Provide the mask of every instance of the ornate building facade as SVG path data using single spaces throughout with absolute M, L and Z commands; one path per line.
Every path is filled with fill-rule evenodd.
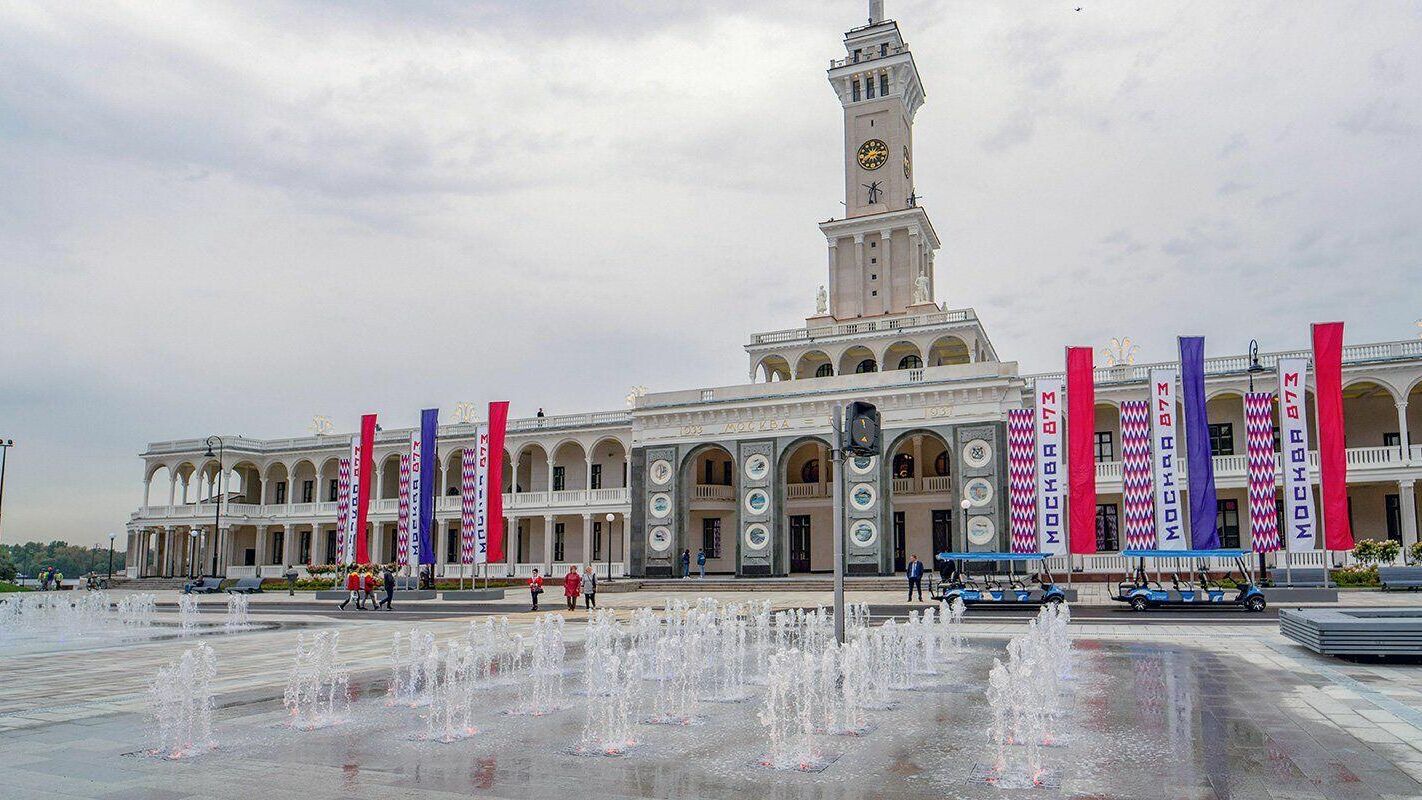
M 827 282 L 804 326 L 754 334 L 747 345 L 751 383 L 634 395 L 630 410 L 510 420 L 505 457 L 507 561 L 489 574 L 527 575 L 534 567 L 561 573 L 570 564 L 593 563 L 611 575 L 671 576 L 681 551 L 706 552 L 708 572 L 754 577 L 830 571 L 833 480 L 845 488 L 848 568 L 851 574 L 886 574 L 901 570 L 910 554 L 925 560 L 943 550 L 1008 549 L 1005 421 L 1009 410 L 1030 405 L 1036 375 L 1020 375 L 1016 363 L 1000 359 L 975 311 L 936 304 L 934 255 L 941 245 L 913 183 L 913 122 L 926 96 L 908 44 L 874 1 L 868 23 L 844 34 L 844 55 L 830 61 L 827 77 L 844 110 L 845 218 L 820 223 L 828 251 Z M 321 433 L 291 440 L 224 439 L 220 456 L 199 439 L 150 443 L 144 453 L 143 502 L 128 523 L 130 575 L 278 576 L 289 566 L 334 562 L 337 464 L 350 447 L 350 434 Z M 1417 482 L 1422 475 L 1422 446 L 1412 446 L 1409 431 L 1422 431 L 1422 340 L 1350 345 L 1343 352 L 1349 495 L 1356 536 L 1417 541 Z M 1301 352 L 1213 358 L 1207 361 L 1208 410 L 1223 546 L 1249 546 L 1242 398 L 1252 379 L 1267 387 L 1276 358 Z M 1079 559 L 1080 569 L 1122 569 L 1119 402 L 1145 398 L 1148 365 L 1125 364 L 1096 370 L 1097 536 L 1100 554 Z M 472 443 L 473 425 L 461 423 L 439 429 L 435 549 L 441 575 L 458 573 L 458 489 L 461 452 Z M 399 453 L 407 446 L 410 430 L 386 430 L 377 435 L 369 536 L 374 559 L 392 562 L 395 549 Z M 836 476 L 829 462 L 831 408 L 853 400 L 873 401 L 883 413 L 884 456 L 852 461 Z

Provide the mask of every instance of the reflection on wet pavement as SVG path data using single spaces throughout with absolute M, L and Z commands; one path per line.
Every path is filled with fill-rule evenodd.
M 358 691 L 350 723 L 301 733 L 284 727 L 279 669 L 270 686 L 222 695 L 217 720 L 218 751 L 187 761 L 167 762 L 131 755 L 148 741 L 143 716 L 129 711 L 0 729 L 0 783 L 25 796 L 67 797 L 244 798 L 255 796 L 286 798 L 528 796 L 687 798 L 986 798 L 1015 797 L 1168 798 L 1381 798 L 1422 796 L 1422 730 L 1330 678 L 1326 671 L 1356 673 L 1338 661 L 1316 672 L 1307 654 L 1238 637 L 1216 643 L 1215 649 L 1181 643 L 1077 639 L 1073 650 L 1078 667 L 1069 689 L 1072 705 L 1060 740 L 1042 754 L 1057 787 L 1006 791 L 984 782 L 973 768 L 993 761 L 995 750 L 987 735 L 991 719 L 982 690 L 994 657 L 1002 655 L 1003 640 L 977 638 L 966 652 L 956 655 L 943 687 L 897 692 L 895 709 L 869 712 L 874 729 L 862 737 L 835 737 L 826 744 L 836 759 L 821 773 L 774 772 L 753 764 L 766 745 L 756 718 L 757 701 L 703 704 L 700 724 L 683 727 L 642 725 L 639 745 L 621 758 L 583 758 L 565 752 L 578 740 L 584 717 L 578 708 L 540 717 L 502 715 L 515 702 L 513 689 L 491 689 L 479 698 L 474 718 L 480 734 L 449 744 L 414 740 L 424 724 L 417 709 L 385 707 L 381 673 L 367 669 L 354 676 Z M 572 659 L 569 684 L 578 683 L 578 660 Z M 1347 678 L 1373 680 L 1375 672 Z

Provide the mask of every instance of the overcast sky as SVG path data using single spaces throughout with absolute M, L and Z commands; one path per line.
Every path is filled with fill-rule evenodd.
M 841 213 L 841 109 L 823 74 L 846 29 L 864 21 L 864 0 L 745 2 L 595 0 L 480 2 L 0 2 L 0 436 L 13 438 L 0 540 L 100 541 L 141 503 L 141 452 L 150 441 L 218 434 L 304 436 L 315 413 L 352 430 L 359 412 L 378 411 L 387 427 L 414 424 L 420 407 L 509 398 L 517 415 L 620 409 L 630 385 L 669 390 L 745 382 L 748 334 L 802 324 L 826 275 L 819 221 Z M 1061 346 L 1133 336 L 1145 361 L 1172 358 L 1175 334 L 1205 333 L 1210 354 L 1241 353 L 1252 336 L 1267 350 L 1305 346 L 1309 321 L 1345 318 L 1349 342 L 1415 337 L 1422 240 L 1422 6 L 1414 2 L 1221 2 L 887 0 L 916 58 L 928 98 L 916 121 L 916 186 L 944 243 L 937 259 L 939 300 L 978 311 L 1000 355 L 1029 372 L 1061 368 Z

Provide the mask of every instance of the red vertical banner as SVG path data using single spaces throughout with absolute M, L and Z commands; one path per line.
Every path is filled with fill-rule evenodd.
M 1322 510 L 1326 550 L 1351 550 L 1354 544 L 1348 512 L 1346 471 L 1345 431 L 1342 403 L 1342 364 L 1343 322 L 1312 324 L 1313 353 L 1316 384 L 1316 403 Z
M 1073 554 L 1092 554 L 1096 552 L 1096 493 L 1093 445 L 1095 419 L 1093 349 L 1086 347 L 1068 347 L 1066 352 L 1067 370 L 1066 389 L 1068 409 L 1067 419 L 1068 463 L 1069 552 Z
M 509 403 L 505 401 L 489 402 L 488 412 L 489 450 L 487 487 L 488 495 L 488 548 L 487 561 L 491 563 L 503 561 L 505 557 L 504 548 L 504 519 L 502 511 L 502 472 L 505 438 Z
M 355 562 L 361 564 L 369 564 L 369 539 L 367 533 L 367 521 L 374 469 L 373 449 L 377 418 L 375 414 L 362 415 L 360 439 L 360 454 L 358 498 L 355 545 Z

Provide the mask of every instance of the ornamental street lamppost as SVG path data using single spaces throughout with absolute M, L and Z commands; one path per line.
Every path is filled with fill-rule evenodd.
M 199 532 L 195 529 L 190 529 L 189 575 L 188 576 L 190 580 L 195 577 L 196 571 L 198 540 Z
M 1251 339 L 1248 349 L 1249 363 L 1247 370 L 1249 385 L 1249 391 L 1254 392 L 1254 380 L 1256 375 L 1266 372 L 1264 367 L 1260 364 L 1258 353 L 1259 347 L 1257 340 Z
M 218 470 L 214 483 L 214 548 L 212 563 L 212 577 L 217 578 L 218 561 L 222 542 L 220 531 L 220 525 L 221 509 L 224 496 L 222 491 L 223 479 L 223 452 L 225 444 L 220 436 L 213 435 L 206 439 L 206 457 L 214 457 L 213 446 L 215 441 L 219 450 L 216 456 L 218 463 Z
M 607 523 L 607 528 L 605 534 L 605 541 L 603 544 L 607 553 L 607 581 L 611 582 L 612 578 L 611 571 L 611 565 L 612 561 L 611 554 L 613 537 L 612 530 L 612 524 L 615 519 L 615 514 L 611 513 L 607 513 L 605 518 Z
M 117 534 L 111 531 L 108 535 L 109 543 L 108 574 L 108 580 L 111 584 L 113 577 L 113 559 L 115 543 Z

